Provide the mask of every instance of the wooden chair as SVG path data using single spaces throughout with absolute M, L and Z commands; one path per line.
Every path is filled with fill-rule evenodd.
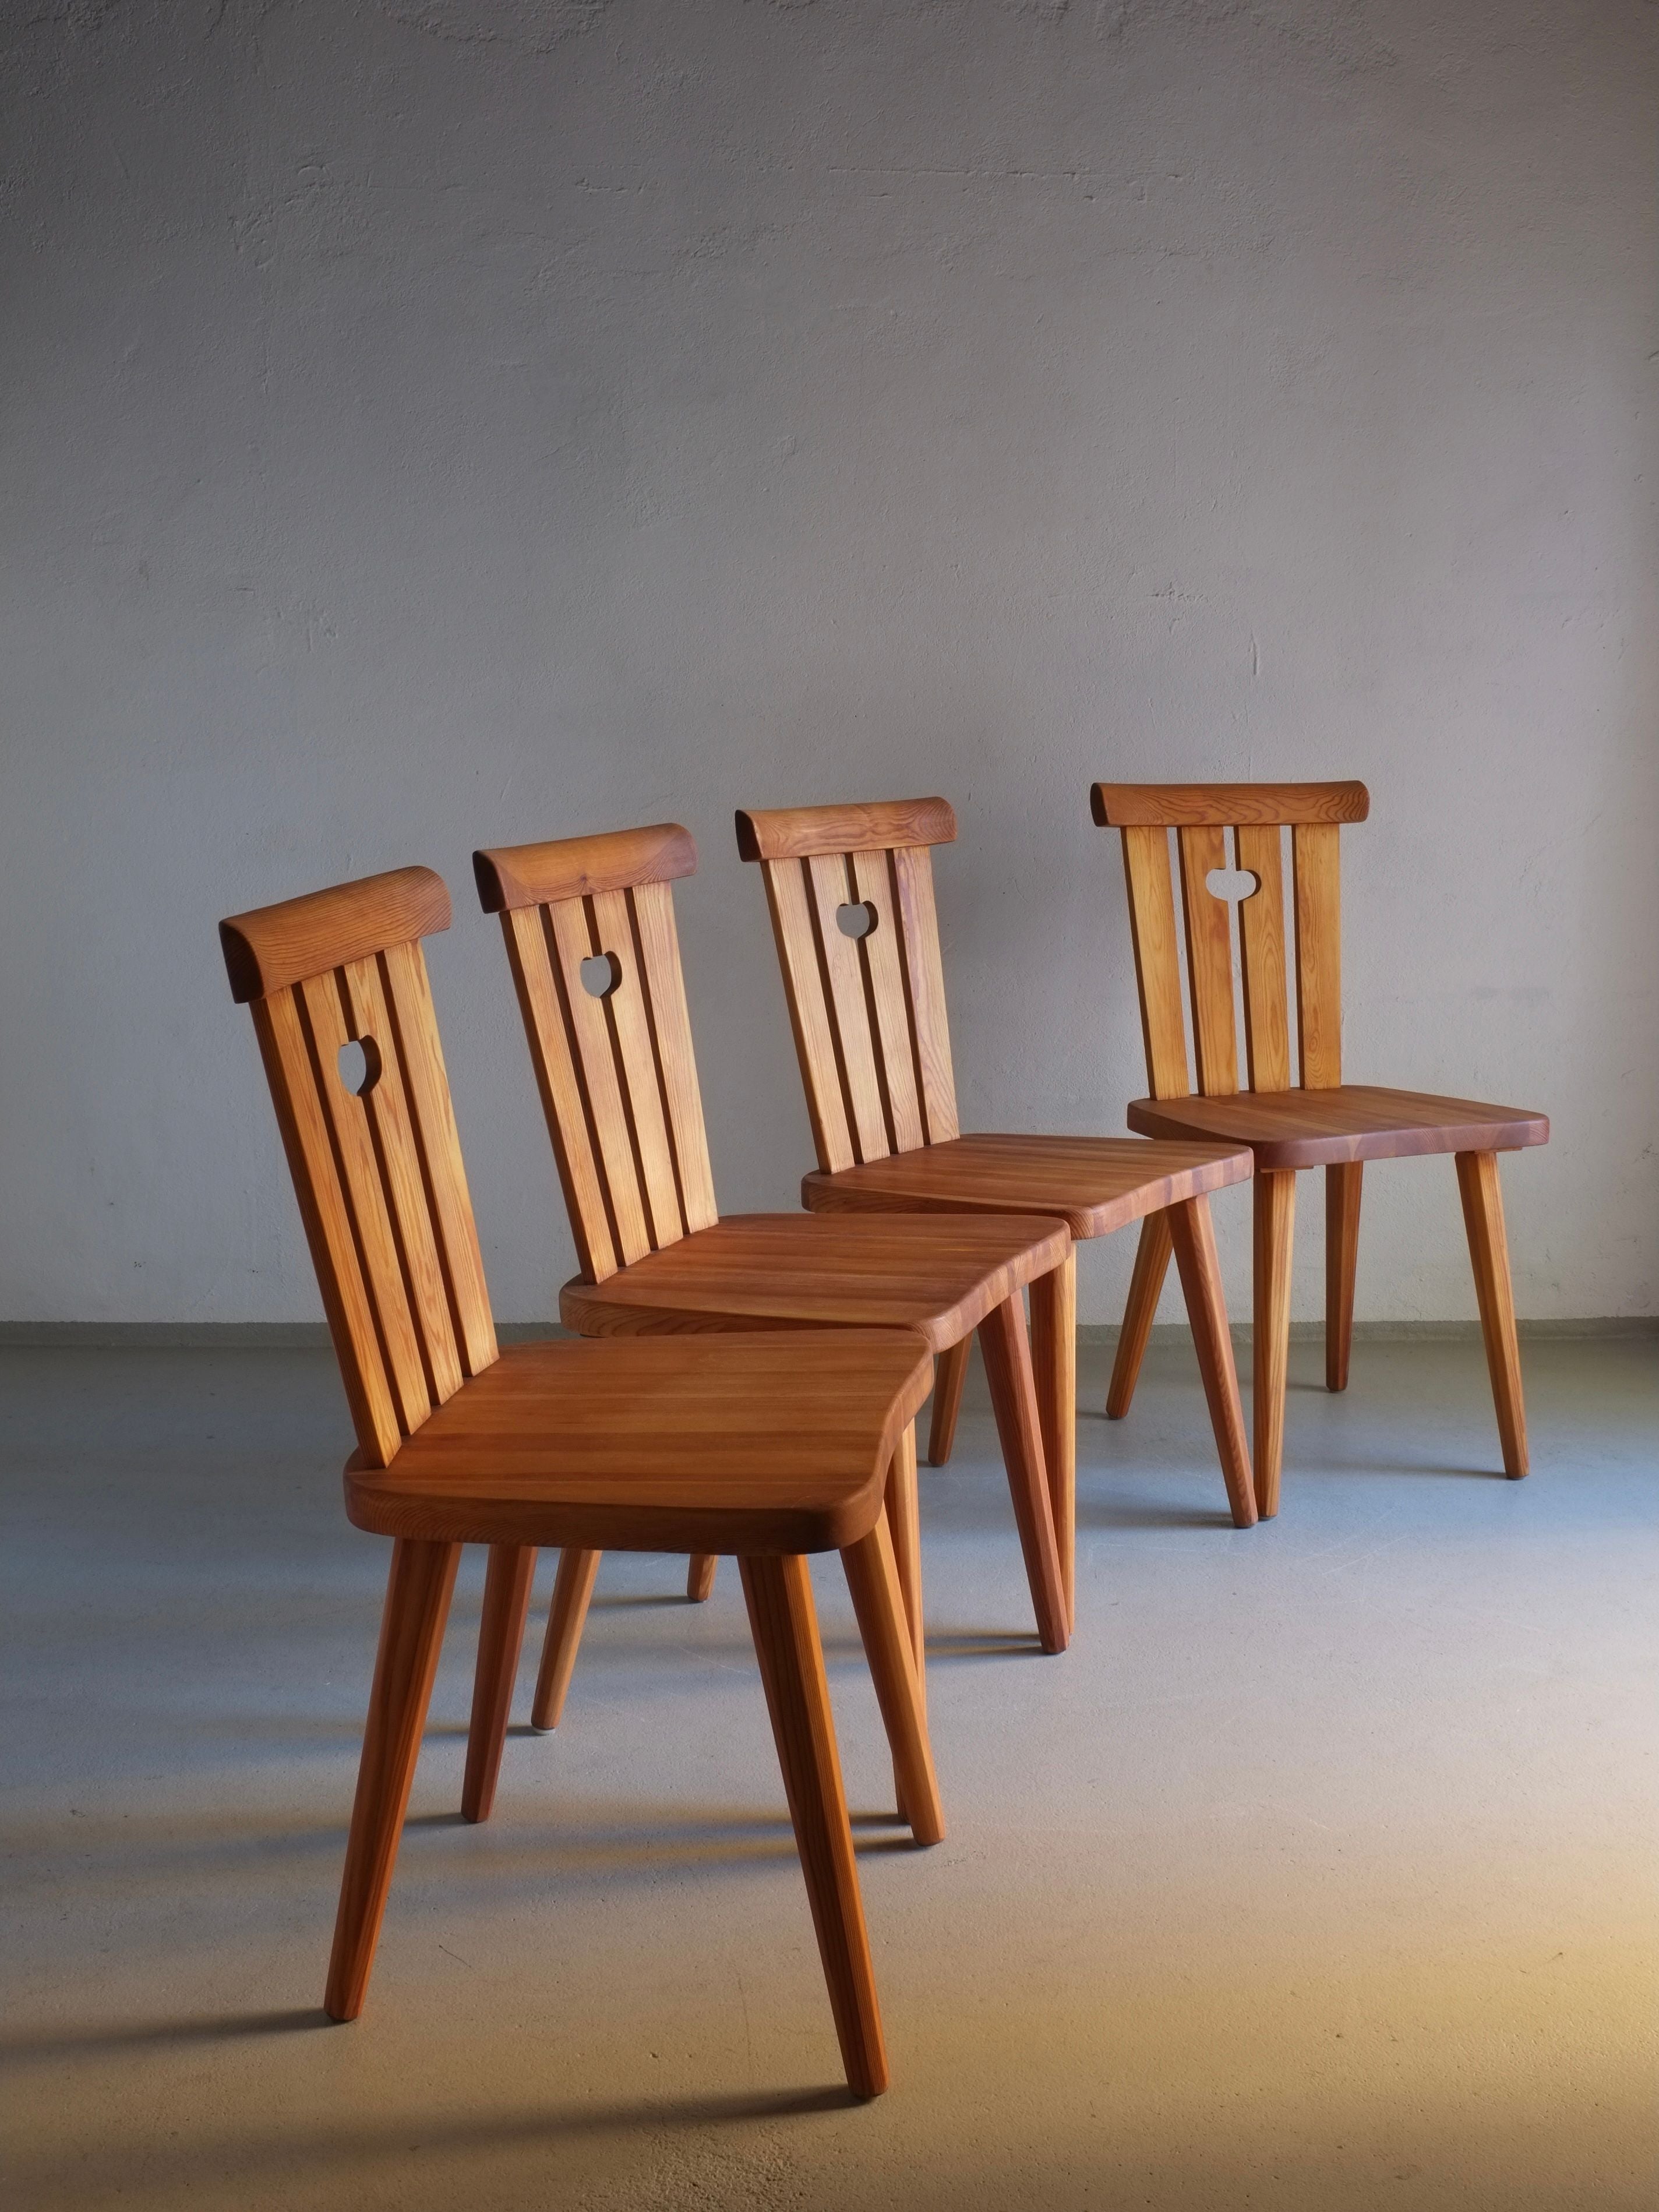
M 736 1553 L 848 2079 L 862 2096 L 885 2087 L 887 2068 L 805 1554 L 841 1550 L 918 1839 L 944 1833 L 910 1644 L 883 1508 L 885 1469 L 930 1384 L 929 1354 L 914 1334 L 848 1330 L 498 1349 L 419 938 L 449 925 L 449 897 L 432 872 L 410 867 L 234 917 L 220 927 L 234 998 L 250 1005 L 359 1440 L 344 1473 L 348 1517 L 395 1541 L 325 2002 L 335 2020 L 356 2019 L 364 2004 L 462 1543 L 490 1547 L 464 1796 L 467 1818 L 483 1818 L 493 1798 L 537 1547 Z M 355 1040 L 363 1068 L 354 1094 L 339 1062 Z
M 1364 1162 L 1451 1152 L 1456 1165 L 1506 1474 L 1518 1479 L 1528 1471 L 1525 1418 L 1496 1153 L 1547 1141 L 1547 1118 L 1522 1109 L 1342 1082 L 1339 843 L 1340 825 L 1365 820 L 1370 799 L 1364 784 L 1093 786 L 1093 820 L 1121 833 L 1151 1096 L 1128 1106 L 1129 1127 L 1151 1136 L 1247 1144 L 1254 1152 L 1254 1450 L 1258 1507 L 1264 1516 L 1278 1510 L 1286 1381 L 1296 1172 L 1319 1164 L 1326 1169 L 1326 1382 L 1332 1392 L 1346 1388 Z M 1169 1242 L 1152 1218 L 1143 1230 L 1106 1410 L 1115 1418 L 1127 1413 L 1169 1260 Z M 1246 1054 L 1245 1088 L 1240 1088 L 1234 1013 L 1233 933 L 1227 905 L 1208 888 L 1211 873 L 1229 868 L 1228 832 L 1234 866 L 1257 884 L 1238 903 L 1237 939 Z M 1297 1087 L 1291 1087 L 1282 832 L 1291 833 Z M 1176 832 L 1197 1095 L 1189 1079 L 1169 833 Z
M 816 1221 L 799 1214 L 718 1217 L 669 886 L 696 871 L 696 848 L 684 828 L 666 825 L 475 854 L 480 901 L 500 917 L 582 1272 L 560 1291 L 561 1319 L 585 1336 L 829 1325 L 910 1327 L 944 1353 L 981 1328 L 1039 1638 L 1045 1652 L 1064 1650 L 1069 1632 L 1021 1292 L 1029 1282 L 1036 1294 L 1070 1250 L 1057 1221 L 1022 1216 L 948 1222 Z M 568 1684 L 598 1555 L 568 1551 L 562 1559 L 532 1716 L 538 1728 L 556 1724 Z M 920 1672 L 923 1657 L 914 1432 L 906 1431 L 889 1477 L 889 1519 Z M 687 1594 L 706 1596 L 714 1572 L 712 1559 L 694 1561 Z
M 1231 1349 L 1206 1193 L 1249 1176 L 1249 1154 L 1213 1142 L 1156 1144 L 1138 1139 L 959 1133 L 933 883 L 930 848 L 956 839 L 955 813 L 942 798 L 874 804 L 739 811 L 735 817 L 740 856 L 761 863 L 819 1163 L 802 1183 L 803 1202 L 817 1213 L 984 1213 L 1012 1208 L 1060 1216 L 1074 1240 L 1101 1237 L 1145 1216 L 1158 1218 L 1176 1251 L 1234 1523 L 1246 1528 L 1256 1516 Z M 1075 1256 L 1069 1248 L 1064 1267 L 1032 1287 L 1032 1327 L 1042 1430 L 1069 1606 L 1075 1607 Z M 969 1349 L 965 1338 L 938 1370 L 928 1458 L 936 1466 L 950 1457 Z

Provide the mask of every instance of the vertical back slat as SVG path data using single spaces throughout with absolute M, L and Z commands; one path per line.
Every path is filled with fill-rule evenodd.
M 836 919 L 839 908 L 850 902 L 847 860 L 842 854 L 815 854 L 805 860 L 817 927 L 820 955 L 842 1079 L 860 1163 L 888 1157 L 890 1152 L 876 1069 L 875 1050 L 858 943 L 842 933 Z
M 930 851 L 927 846 L 892 848 L 890 856 L 902 935 L 911 1030 L 921 1079 L 927 1142 L 952 1141 L 959 1131 Z
M 1121 830 L 1133 949 L 1151 1091 L 1155 1098 L 1173 1098 L 1190 1095 L 1176 939 L 1174 894 L 1166 828 L 1132 826 Z
M 432 1402 L 409 1291 L 363 1103 L 347 1091 L 337 1073 L 337 1054 L 350 1038 L 339 971 L 329 971 L 295 986 L 297 1000 L 312 1038 L 319 1092 L 334 1147 L 363 1279 L 369 1294 L 400 1427 L 405 1436 L 413 1434 L 430 1413 Z
M 1234 832 L 1237 867 L 1257 876 L 1259 889 L 1240 903 L 1240 950 L 1249 1084 L 1253 1090 L 1280 1092 L 1291 1085 L 1281 826 L 1275 824 L 1240 824 Z
M 604 1176 L 587 1124 L 586 1109 L 541 907 L 503 909 L 501 920 L 550 1137 L 584 1274 L 597 1284 L 616 1273 L 620 1263 L 605 1203 Z
M 1340 931 L 1338 828 L 1334 823 L 1297 824 L 1292 827 L 1300 1081 L 1305 1088 L 1334 1087 L 1341 1084 L 1340 1014 Z
M 651 1243 L 656 1249 L 679 1240 L 684 1231 L 672 1154 L 651 1033 L 645 975 L 635 942 L 628 896 L 622 890 L 595 893 L 591 901 L 595 951 L 615 954 L 621 969 L 620 979 L 603 1003 L 612 1022 L 626 1110 L 634 1139 L 636 1164 L 648 1211 Z
M 351 1030 L 356 1037 L 373 1039 L 380 1058 L 379 1076 L 361 1102 L 366 1110 L 424 1364 L 432 1403 L 441 1404 L 459 1389 L 463 1376 L 426 1183 L 426 1176 L 406 1091 L 398 1036 L 386 998 L 378 959 L 368 958 L 349 963 L 340 970 Z
M 678 1170 L 682 1214 L 688 1233 L 714 1224 L 718 1216 L 670 887 L 665 882 L 639 884 L 629 893 L 639 956 L 644 975 L 650 1023 Z
M 1185 826 L 1177 831 L 1197 1081 L 1201 1096 L 1233 1096 L 1238 1088 L 1229 905 L 1209 892 L 1206 879 L 1212 870 L 1226 868 L 1224 830 L 1215 825 Z
M 543 908 L 557 964 L 562 1000 L 574 1046 L 576 1067 L 621 1260 L 629 1264 L 642 1257 L 651 1248 L 645 1206 L 603 1001 L 589 994 L 581 981 L 580 966 L 594 950 L 586 901 L 572 898 L 550 903 Z
M 389 1466 L 403 1437 L 320 1098 L 315 1067 L 291 988 L 252 1002 L 251 1010 L 362 1455 L 369 1465 Z
M 901 1153 L 926 1143 L 909 1014 L 896 899 L 887 852 L 871 850 L 850 854 L 854 896 L 874 911 L 876 925 L 860 942 L 866 977 L 871 1018 L 878 1042 L 878 1067 L 892 1148 Z
M 796 860 L 763 862 L 763 871 L 820 1167 L 831 1173 L 854 1165 L 854 1141 L 842 1094 L 835 1045 L 819 969 L 816 938 L 803 864 Z

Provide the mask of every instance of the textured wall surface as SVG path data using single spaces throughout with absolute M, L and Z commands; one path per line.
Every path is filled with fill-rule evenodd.
M 544 1313 L 572 1258 L 496 932 L 471 906 L 472 846 L 678 817 L 704 855 L 679 904 L 723 1203 L 789 1206 L 810 1145 L 757 873 L 735 860 L 732 806 L 941 790 L 957 805 L 962 839 L 939 867 L 964 1124 L 1113 1130 L 1144 1080 L 1116 842 L 1088 826 L 1091 778 L 1360 775 L 1374 813 L 1346 845 L 1348 1073 L 1546 1108 L 1556 1135 L 1506 1176 L 1520 1310 L 1536 1316 L 1653 1312 L 1659 660 L 1652 571 L 1659 9 L 1635 0 L 1080 4 L 337 0 L 76 3 L 8 14 L 3 68 L 4 795 L 0 846 L 0 1315 L 14 1318 L 265 1320 L 319 1310 L 246 1017 L 228 1000 L 212 926 L 222 913 L 412 859 L 446 873 L 459 918 L 430 956 L 498 1310 Z M 1373 1319 L 1474 1314 L 1450 1164 L 1376 1170 L 1367 1193 L 1358 1310 Z M 1084 1317 L 1114 1317 L 1131 1255 L 1125 1238 L 1087 1255 Z M 1297 1311 L 1319 1310 L 1318 1187 L 1304 1180 Z M 1248 1310 L 1247 1200 L 1218 1207 L 1236 1313 Z

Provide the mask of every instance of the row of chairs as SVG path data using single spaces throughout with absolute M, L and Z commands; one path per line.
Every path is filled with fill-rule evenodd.
M 930 854 L 956 832 L 943 799 L 739 813 L 738 851 L 762 868 L 818 1158 L 799 1214 L 718 1214 L 670 887 L 695 871 L 693 841 L 676 824 L 477 853 L 480 902 L 499 916 L 581 1267 L 559 1308 L 581 1344 L 497 1346 L 420 940 L 450 923 L 448 892 L 431 871 L 410 867 L 235 916 L 220 926 L 234 996 L 250 1004 L 359 1439 L 345 1474 L 349 1518 L 395 1542 L 325 2006 L 338 2020 L 362 2010 L 462 1543 L 489 1546 L 462 1806 L 470 1820 L 492 1808 L 538 1547 L 561 1553 L 532 1715 L 544 1730 L 559 1722 L 603 1550 L 688 1553 L 688 1596 L 708 1596 L 719 1555 L 737 1556 L 849 2086 L 869 2096 L 888 2072 L 805 1558 L 840 1552 L 890 1745 L 899 1814 L 921 1844 L 945 1833 L 927 1724 L 915 1417 L 932 1389 L 931 1462 L 949 1459 L 970 1339 L 978 1331 L 1040 1644 L 1063 1651 L 1075 1626 L 1075 1241 L 1142 1224 L 1108 1412 L 1127 1413 L 1170 1256 L 1178 1266 L 1232 1518 L 1241 1528 L 1278 1510 L 1295 1174 L 1321 1164 L 1328 1172 L 1328 1384 L 1345 1387 L 1363 1161 L 1431 1151 L 1455 1153 L 1507 1473 L 1526 1472 L 1524 1421 L 1495 1153 L 1548 1135 L 1541 1115 L 1341 1083 L 1336 831 L 1367 811 L 1363 786 L 1095 787 L 1095 819 L 1121 830 L 1152 1095 L 1129 1107 L 1130 1138 L 959 1133 Z M 1255 1179 L 1255 1469 L 1251 1471 L 1208 1206 L 1211 1190 Z M 1281 831 L 1291 832 L 1298 1075 L 1291 1087 Z M 1197 1080 L 1188 1068 L 1170 833 L 1176 837 Z M 1240 1091 L 1231 962 L 1237 928 L 1247 1079 Z M 1231 861 L 1251 887 L 1232 915 L 1212 879 Z

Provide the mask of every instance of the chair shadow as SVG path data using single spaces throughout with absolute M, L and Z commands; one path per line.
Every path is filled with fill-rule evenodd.
M 966 1630 L 940 1631 L 929 1625 L 926 1635 L 926 1653 L 928 1664 L 949 1661 L 993 1658 L 1030 1658 L 1042 1656 L 1040 1642 L 1035 1632 Z
M 1155 1503 L 1139 1506 L 1123 1501 L 1090 1503 L 1079 1498 L 1077 1514 L 1079 1531 L 1135 1528 L 1231 1530 L 1234 1524 L 1225 1507 L 1182 1507 Z
M 283 2035 L 338 2026 L 319 2005 L 309 2008 L 76 2027 L 33 2034 L 24 2032 L 0 2035 L 0 2057 L 9 2063 L 21 2065 L 88 2054 Z

